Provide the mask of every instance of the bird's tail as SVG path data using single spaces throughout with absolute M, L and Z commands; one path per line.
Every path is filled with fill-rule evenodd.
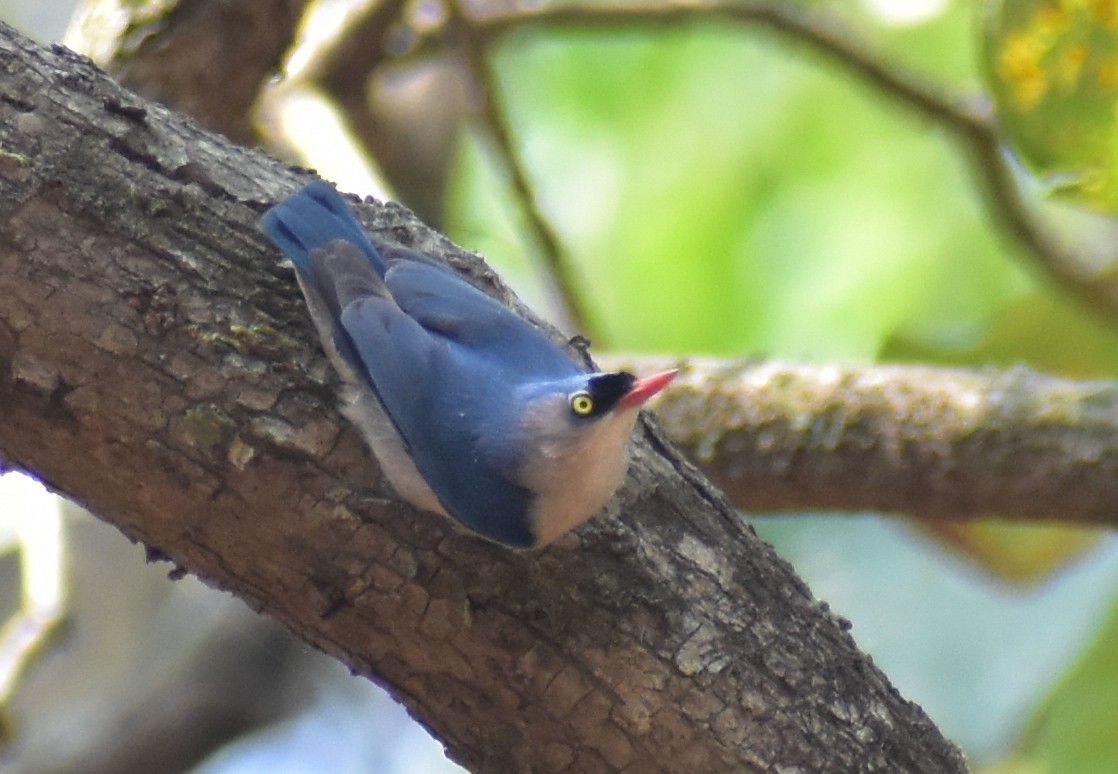
M 341 239 L 353 244 L 366 254 L 377 273 L 383 276 L 387 268 L 382 256 L 370 241 L 350 208 L 332 185 L 323 181 L 314 181 L 267 211 L 261 219 L 261 229 L 268 238 L 293 261 L 300 273 L 314 281 L 314 272 L 310 258 L 310 251 L 324 247 L 331 242 Z

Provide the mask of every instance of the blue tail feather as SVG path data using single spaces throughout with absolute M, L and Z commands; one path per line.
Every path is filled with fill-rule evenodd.
M 323 181 L 314 181 L 265 213 L 261 222 L 262 230 L 294 263 L 302 275 L 314 280 L 309 254 L 313 250 L 322 248 L 334 240 L 343 239 L 359 247 L 367 256 L 378 273 L 383 276 L 387 268 L 382 256 L 372 243 L 346 203 L 332 185 Z

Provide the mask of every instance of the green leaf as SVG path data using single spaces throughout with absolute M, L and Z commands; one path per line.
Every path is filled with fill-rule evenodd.
M 914 521 L 920 528 L 1002 580 L 1024 586 L 1039 583 L 1067 565 L 1070 559 L 1081 556 L 1085 550 L 1097 544 L 1100 535 L 1105 534 L 1101 528 L 1069 526 L 1065 524 L 1045 523 L 1041 524 L 987 519 L 972 522 L 937 519 Z
M 1001 0 L 987 19 L 985 63 L 1000 122 L 1016 153 L 1058 193 L 1091 207 L 1118 213 L 1118 5 L 1110 0 Z
M 1078 774 L 1107 774 L 1118 770 L 1118 706 L 1118 671 L 1114 667 L 1118 660 L 1118 600 L 1116 600 L 1095 639 L 1056 687 L 1030 724 L 1011 760 L 1013 766 L 1005 769 L 1047 772 L 1074 772 Z

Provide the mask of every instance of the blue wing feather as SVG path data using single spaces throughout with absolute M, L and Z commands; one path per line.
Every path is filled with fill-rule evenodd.
M 385 279 L 389 292 L 403 310 L 429 331 L 476 352 L 487 359 L 494 370 L 491 374 L 494 389 L 515 379 L 562 379 L 585 371 L 538 329 L 511 310 L 442 265 L 418 261 L 397 260 L 392 263 Z

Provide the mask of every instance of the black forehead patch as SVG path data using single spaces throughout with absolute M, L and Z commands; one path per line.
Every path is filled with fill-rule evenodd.
M 620 399 L 631 391 L 636 382 L 636 377 L 630 372 L 617 372 L 605 373 L 593 376 L 588 381 L 587 390 L 594 401 L 594 415 L 600 415 L 612 410 Z

